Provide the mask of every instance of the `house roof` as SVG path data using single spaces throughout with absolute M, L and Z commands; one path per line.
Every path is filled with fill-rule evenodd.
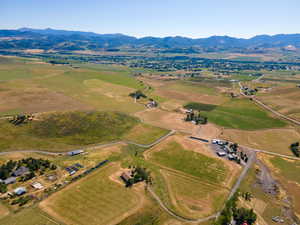
M 22 187 L 19 187 L 15 189 L 14 192 L 15 194 L 20 195 L 24 193 L 26 193 L 26 188 Z
M 127 181 L 132 178 L 131 177 L 128 173 L 129 172 L 123 172 L 121 175 L 122 178 Z
M 27 167 L 23 166 L 21 166 L 21 167 L 14 171 L 13 174 L 15 176 L 20 176 L 24 174 L 29 172 L 29 169 Z
M 15 182 L 16 180 L 16 178 L 14 177 L 10 177 L 6 179 L 3 181 L 5 184 L 10 184 Z

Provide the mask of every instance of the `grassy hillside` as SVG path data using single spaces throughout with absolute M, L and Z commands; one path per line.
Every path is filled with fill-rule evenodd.
M 111 141 L 121 139 L 124 134 L 138 124 L 138 120 L 135 118 L 121 113 L 111 112 L 67 112 L 63 113 L 45 114 L 37 120 L 29 123 L 17 126 L 11 124 L 5 120 L 0 120 L 0 136 L 1 140 L 0 145 L 2 151 L 11 150 L 9 149 L 16 150 L 20 149 L 24 150 L 29 149 L 43 149 L 53 151 L 61 151 L 84 145 Z

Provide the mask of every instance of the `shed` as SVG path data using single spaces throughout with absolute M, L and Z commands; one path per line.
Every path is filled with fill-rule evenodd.
M 217 154 L 217 155 L 221 157 L 226 156 L 226 152 L 222 151 L 218 151 Z
M 26 193 L 26 188 L 22 187 L 19 187 L 15 189 L 14 192 L 16 195 L 21 195 L 25 193 Z
M 25 174 L 29 173 L 29 169 L 26 167 L 22 166 L 13 172 L 13 176 L 18 177 L 16 176 L 21 176 Z
M 31 184 L 32 187 L 39 190 L 43 188 L 43 185 L 42 184 L 38 182 L 35 182 Z
M 81 150 L 73 150 L 75 151 L 71 151 L 67 153 L 69 156 L 72 156 L 81 154 L 85 151 Z
M 14 177 L 10 177 L 4 180 L 4 184 L 8 185 L 9 184 L 15 183 L 16 182 L 16 178 Z

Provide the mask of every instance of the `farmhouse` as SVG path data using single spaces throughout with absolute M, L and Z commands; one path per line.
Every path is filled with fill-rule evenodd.
M 15 189 L 14 192 L 16 195 L 21 195 L 26 193 L 26 188 L 22 187 L 19 187 Z
M 81 150 L 73 150 L 75 151 L 71 151 L 67 153 L 69 156 L 72 156 L 81 154 L 85 151 Z
M 126 184 L 130 181 L 131 177 L 131 175 L 127 172 L 123 172 L 120 177 L 121 177 L 121 178 Z
M 13 172 L 13 176 L 17 177 L 20 176 L 24 175 L 25 174 L 29 173 L 29 169 L 26 167 L 22 166 Z

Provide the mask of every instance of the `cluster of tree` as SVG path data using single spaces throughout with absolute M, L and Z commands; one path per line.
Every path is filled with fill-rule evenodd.
M 50 163 L 50 161 L 48 160 L 41 159 L 37 159 L 30 157 L 31 158 L 27 158 L 17 161 L 10 160 L 6 163 L 0 166 L 0 179 L 4 180 L 11 176 L 12 173 L 16 170 L 22 166 L 23 166 L 29 169 L 30 173 L 26 175 L 27 176 L 21 178 L 21 180 L 27 180 L 32 178 L 35 176 L 34 172 L 38 171 L 41 173 L 45 172 L 45 170 L 49 168 L 49 169 L 54 170 L 57 168 L 55 164 Z
M 208 120 L 207 117 L 203 116 L 200 115 L 200 112 L 196 112 L 192 111 L 193 112 L 187 113 L 185 120 L 186 121 L 193 121 L 197 124 L 195 125 L 202 124 L 207 124 Z
M 247 201 L 251 201 L 252 197 L 252 194 L 249 192 L 245 192 L 241 193 L 241 196 Z
M 246 153 L 243 153 L 241 150 L 240 154 L 240 158 L 246 162 L 247 164 L 248 158 L 248 157 Z
M 129 94 L 129 96 L 135 99 L 146 98 L 147 97 L 142 91 L 138 90 L 134 92 Z
M 16 125 L 20 125 L 29 121 L 32 121 L 33 117 L 32 115 L 26 115 L 20 114 L 22 115 L 18 115 L 14 116 L 11 120 L 8 121 L 12 124 L 18 126 Z
M 15 161 L 9 160 L 8 162 L 2 165 L 1 164 L 0 171 L 0 179 L 4 180 L 8 178 L 11 174 L 17 165 L 17 161 Z
M 12 201 L 11 204 L 14 205 L 19 204 L 17 205 L 22 206 L 26 204 L 31 200 L 32 200 L 32 197 L 27 195 L 28 196 L 23 196 L 19 198 Z
M 7 185 L 3 183 L 0 183 L 0 193 L 6 193 L 7 191 Z
M 138 167 L 133 167 L 131 173 L 131 177 L 128 181 L 126 185 L 128 187 L 129 187 L 136 183 L 145 181 L 147 185 L 148 184 L 152 184 L 152 178 L 149 171 L 145 168 L 144 168 L 137 166 Z
M 17 167 L 24 166 L 28 168 L 31 172 L 35 172 L 38 171 L 43 172 L 47 169 L 55 170 L 57 168 L 56 165 L 52 164 L 49 160 L 45 160 L 40 158 L 41 159 L 37 159 L 30 157 L 18 161 L 17 163 Z
M 290 146 L 290 148 L 293 153 L 296 157 L 300 157 L 299 144 L 299 142 L 294 142 L 296 143 L 292 143 Z
M 234 220 L 237 225 L 241 225 L 246 222 L 247 222 L 247 224 L 251 225 L 255 223 L 257 217 L 253 210 L 254 209 L 247 209 L 242 207 L 240 208 L 237 207 L 237 203 L 239 195 L 239 194 L 240 193 L 236 192 L 231 199 L 229 199 L 226 203 L 225 207 L 222 211 L 220 215 L 214 225 L 226 225 L 231 224 L 232 220 Z

